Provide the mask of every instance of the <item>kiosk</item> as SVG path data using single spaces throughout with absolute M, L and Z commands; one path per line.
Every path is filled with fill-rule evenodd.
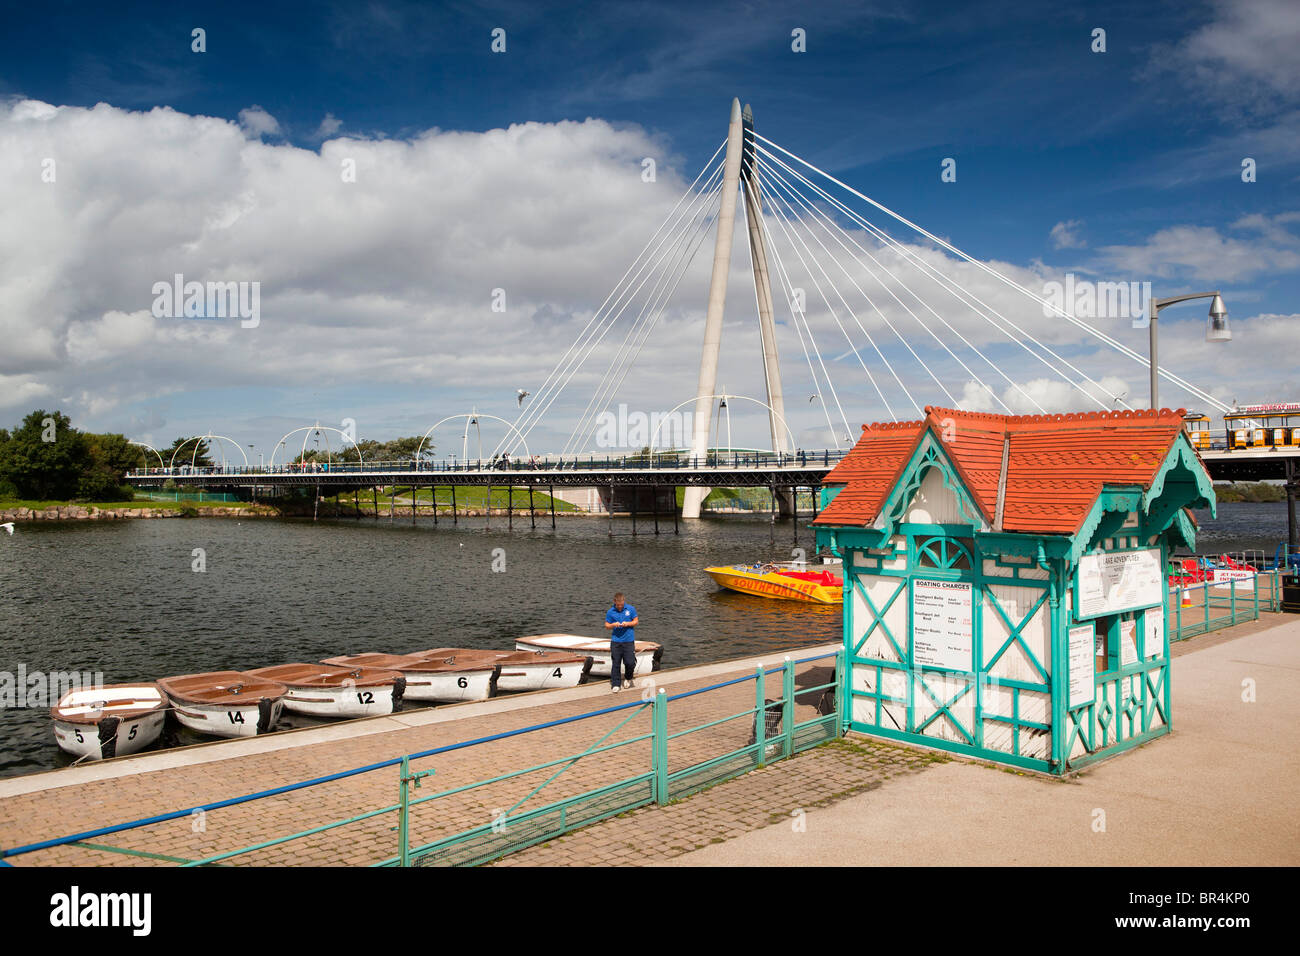
M 1179 542 L 1194 550 L 1196 525 L 1188 509 L 1217 507 L 1210 479 L 1184 429 L 1182 409 L 1028 416 L 1006 416 L 927 407 L 924 421 L 867 425 L 855 447 L 823 480 L 823 511 L 813 523 L 818 543 L 843 559 L 843 626 L 847 666 L 842 689 L 844 729 L 942 749 L 1041 772 L 1063 774 L 1166 734 L 1172 726 L 1166 622 L 1168 553 Z

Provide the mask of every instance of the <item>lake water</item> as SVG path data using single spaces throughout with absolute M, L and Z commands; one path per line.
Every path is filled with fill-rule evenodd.
M 702 570 L 709 565 L 789 558 L 793 541 L 789 522 L 772 529 L 767 519 L 736 516 L 683 523 L 683 533 L 630 535 L 630 522 L 616 520 L 612 539 L 602 518 L 567 518 L 530 532 L 524 519 L 509 533 L 503 519 L 432 523 L 432 519 L 291 520 L 171 519 L 21 524 L 14 536 L 0 536 L 0 670 L 101 672 L 108 683 L 225 669 L 243 669 L 373 651 L 398 653 L 438 646 L 510 649 L 518 636 L 554 631 L 604 636 L 603 616 L 616 590 L 623 590 L 642 618 L 637 637 L 665 644 L 664 667 L 681 666 L 840 640 L 840 608 L 760 599 L 720 590 Z M 71 760 L 54 745 L 47 709 L 19 708 L 0 711 L 0 777 L 66 765 Z M 1286 532 L 1285 504 L 1222 504 L 1217 522 L 1200 512 L 1202 552 L 1274 547 Z M 163 744 L 193 743 L 203 739 L 172 724 Z M 193 571 L 194 549 L 203 549 L 206 571 Z M 801 528 L 800 544 L 811 550 L 812 534 Z M 290 727 L 312 722 L 289 717 Z

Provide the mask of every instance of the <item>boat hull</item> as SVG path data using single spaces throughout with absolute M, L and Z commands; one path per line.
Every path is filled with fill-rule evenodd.
M 57 744 L 63 750 L 79 758 L 97 760 L 138 753 L 158 741 L 165 724 L 166 710 L 161 710 L 133 718 L 105 717 L 96 724 L 76 723 L 54 719 L 54 731 Z
M 576 639 L 568 643 L 547 642 L 547 638 L 520 638 L 515 641 L 516 649 L 524 651 L 560 650 L 589 655 L 592 661 L 589 674 L 596 677 L 610 677 L 612 673 L 612 653 L 609 641 L 570 636 Z M 635 654 L 636 662 L 634 674 L 643 675 L 658 670 L 663 649 L 661 645 L 651 642 L 637 641 Z
M 539 662 L 535 663 L 502 663 L 498 686 L 500 691 L 521 692 L 562 687 L 573 687 L 583 683 L 594 665 L 594 659 L 590 655 L 580 662 L 556 663 Z
M 277 699 L 263 697 L 236 705 L 228 704 L 209 704 L 177 701 L 173 703 L 173 712 L 181 725 L 198 733 L 226 738 L 250 737 L 270 732 L 282 715 L 284 704 L 282 697 Z
M 414 655 L 399 655 L 380 653 L 368 653 L 357 655 L 331 658 L 321 661 L 326 665 L 376 667 L 399 672 L 405 679 L 404 700 L 431 703 L 450 703 L 486 700 L 496 696 L 500 668 L 497 664 L 441 665 Z
M 397 693 L 396 686 L 392 683 L 370 687 L 290 687 L 284 699 L 284 708 L 293 713 L 322 718 L 356 718 L 391 714 L 399 710 L 404 695 Z

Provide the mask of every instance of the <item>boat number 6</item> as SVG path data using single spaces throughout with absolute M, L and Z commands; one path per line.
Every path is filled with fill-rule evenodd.
M 462 689 L 467 687 L 468 683 L 467 678 L 463 677 L 459 677 L 457 681 L 457 686 Z

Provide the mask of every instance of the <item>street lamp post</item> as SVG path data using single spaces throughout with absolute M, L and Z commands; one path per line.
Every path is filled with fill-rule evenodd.
M 1152 409 L 1158 409 L 1158 363 L 1157 354 L 1158 334 L 1157 325 L 1159 310 L 1167 306 L 1194 299 L 1212 298 L 1206 337 L 1206 342 L 1225 342 L 1231 340 L 1231 333 L 1228 325 L 1226 308 L 1218 291 L 1203 293 L 1187 294 L 1164 298 L 1150 298 L 1149 303 L 1150 400 Z

